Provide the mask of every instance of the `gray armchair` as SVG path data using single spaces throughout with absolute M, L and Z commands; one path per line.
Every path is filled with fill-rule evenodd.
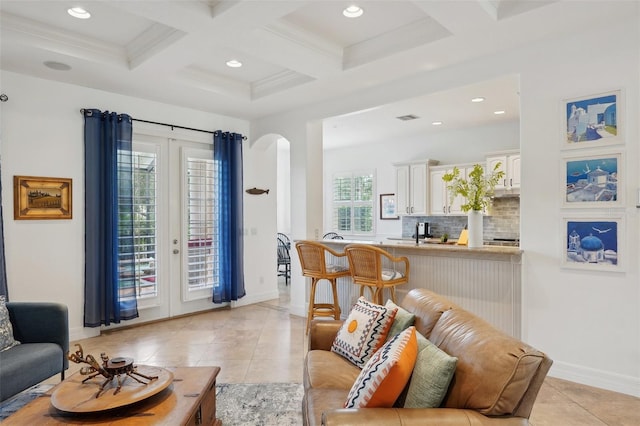
M 55 303 L 37 302 L 8 302 L 7 307 L 13 329 L 14 338 L 22 343 L 0 353 L 0 402 L 56 374 L 61 373 L 61 380 L 64 380 L 64 373 L 69 364 L 67 357 L 69 342 L 68 311 L 65 305 Z

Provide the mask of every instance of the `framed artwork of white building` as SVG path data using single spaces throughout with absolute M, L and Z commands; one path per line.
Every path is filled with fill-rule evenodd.
M 563 148 L 587 148 L 619 144 L 623 143 L 623 127 L 622 118 L 624 114 L 621 90 L 570 99 L 562 100 L 562 119 L 564 136 L 563 141 Z
M 591 155 L 581 155 L 562 158 L 562 169 L 561 173 L 564 177 L 563 200 L 563 206 L 572 208 L 593 207 L 623 207 L 624 184 L 625 176 L 623 172 L 623 157 L 621 151 L 614 152 L 610 151 Z

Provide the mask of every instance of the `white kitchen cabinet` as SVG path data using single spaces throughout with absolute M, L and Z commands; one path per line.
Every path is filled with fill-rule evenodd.
M 511 192 L 518 193 L 520 188 L 520 177 L 521 173 L 520 164 L 520 153 L 512 153 L 508 154 L 492 155 L 486 157 L 487 169 L 490 173 L 499 161 L 501 164 L 498 170 L 502 170 L 505 174 L 503 178 L 495 188 L 498 196 L 500 192 L 505 193 Z
M 396 169 L 396 201 L 397 211 L 399 215 L 426 215 L 428 203 L 428 166 L 434 164 L 438 163 L 433 160 L 424 160 L 424 161 L 408 163 L 398 163 L 394 165 Z
M 466 178 L 468 174 L 473 168 L 473 164 L 463 164 L 459 165 L 453 165 L 430 168 L 430 189 L 429 193 L 430 199 L 429 209 L 430 215 L 466 215 L 461 206 L 465 203 L 464 197 L 458 195 L 452 199 L 447 188 L 448 183 L 442 180 L 443 176 L 447 173 L 452 172 L 454 167 L 458 167 L 460 171 L 460 177 Z

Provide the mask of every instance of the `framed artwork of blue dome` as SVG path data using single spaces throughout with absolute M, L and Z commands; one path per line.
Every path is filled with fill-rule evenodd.
M 625 241 L 619 238 L 624 235 L 623 228 L 623 219 L 621 215 L 616 217 L 596 218 L 584 218 L 580 217 L 564 218 L 563 266 L 571 268 L 623 272 L 621 264 L 621 247 Z

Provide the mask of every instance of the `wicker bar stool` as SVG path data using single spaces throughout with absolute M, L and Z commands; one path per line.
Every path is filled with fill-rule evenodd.
M 363 296 L 366 287 L 372 294 L 372 302 L 383 305 L 383 294 L 385 289 L 389 289 L 392 301 L 396 304 L 395 291 L 396 285 L 406 284 L 409 280 L 410 266 L 407 257 L 395 257 L 386 251 L 376 246 L 361 244 L 350 244 L 345 247 L 345 252 L 348 258 L 352 277 L 354 283 L 361 286 L 360 291 L 360 296 Z M 394 269 L 384 268 L 383 258 L 386 258 L 388 262 Z M 399 265 L 403 265 L 401 272 L 395 268 Z
M 312 279 L 310 293 L 309 308 L 307 318 L 306 332 L 308 333 L 310 325 L 311 319 L 315 317 L 332 317 L 336 320 L 340 318 L 341 313 L 337 291 L 337 278 L 341 277 L 350 276 L 349 267 L 328 263 L 326 253 L 328 253 L 337 258 L 346 256 L 344 253 L 339 253 L 320 243 L 313 241 L 300 241 L 296 243 L 296 249 L 300 259 L 302 270 L 302 275 Z M 315 294 L 317 283 L 323 279 L 329 281 L 332 287 L 333 303 L 316 303 L 315 298 Z

